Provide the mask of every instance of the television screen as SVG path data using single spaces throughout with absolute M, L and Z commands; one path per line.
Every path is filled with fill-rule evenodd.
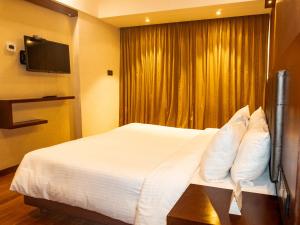
M 58 73 L 70 73 L 69 46 L 64 44 L 54 42 L 27 36 L 24 36 L 25 49 L 26 65 L 26 69 L 29 71 L 39 72 Z

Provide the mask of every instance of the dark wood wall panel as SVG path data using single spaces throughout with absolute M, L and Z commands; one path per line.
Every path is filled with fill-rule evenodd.
M 55 2 L 52 0 L 25 0 L 27 1 L 40 6 L 43 7 L 44 7 L 57 12 L 60 13 L 64 14 L 71 17 L 77 17 L 78 15 L 78 11 L 71 8 L 63 5 L 59 3 Z
M 285 58 L 283 58 L 284 67 L 288 69 L 289 75 L 287 85 L 288 85 L 287 102 L 287 106 L 285 114 L 285 119 L 284 140 L 283 144 L 284 148 L 282 154 L 282 165 L 289 187 L 291 191 L 292 199 L 292 207 L 293 205 L 292 217 L 295 222 L 291 222 L 291 224 L 300 225 L 299 214 L 299 202 L 300 200 L 299 195 L 299 191 L 300 186 L 298 184 L 300 180 L 298 178 L 298 172 L 300 168 L 299 161 L 299 151 L 300 147 L 299 145 L 300 123 L 300 59 L 299 55 L 300 51 L 300 34 L 291 45 L 287 52 L 284 54 Z
M 282 166 L 291 192 L 292 202 L 291 214 L 286 224 L 293 225 L 300 225 L 300 162 L 299 158 L 300 146 L 300 0 L 282 0 L 281 1 L 277 1 L 275 9 L 272 13 L 271 32 L 271 43 L 270 66 L 270 76 L 274 75 L 277 70 L 286 69 L 289 74 L 287 82 L 287 105 L 285 113 L 285 121 L 282 160 Z

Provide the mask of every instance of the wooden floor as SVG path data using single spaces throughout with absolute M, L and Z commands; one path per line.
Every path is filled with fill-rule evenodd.
M 23 196 L 13 192 L 9 191 L 9 187 L 14 174 L 10 174 L 5 176 L 0 176 L 0 225 L 99 225 L 99 224 L 92 222 L 79 219 L 71 217 L 49 212 L 45 212 L 41 213 L 40 210 L 34 207 L 28 206 L 23 203 Z

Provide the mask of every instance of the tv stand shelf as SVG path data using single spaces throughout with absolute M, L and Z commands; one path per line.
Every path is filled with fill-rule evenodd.
M 52 96 L 48 97 L 37 98 L 19 99 L 10 99 L 0 100 L 0 128 L 3 129 L 14 129 L 24 127 L 37 125 L 44 124 L 48 123 L 48 121 L 43 119 L 37 119 L 25 121 L 15 122 L 13 120 L 13 115 L 12 106 L 13 104 L 24 103 L 40 102 L 51 101 L 66 100 L 76 98 L 73 96 L 60 96 L 62 97 L 55 96 Z
M 18 122 L 14 122 L 11 128 L 8 129 L 14 129 L 28 126 L 32 126 L 37 125 L 44 124 L 48 123 L 48 120 L 38 119 L 33 119 L 35 120 L 22 121 Z

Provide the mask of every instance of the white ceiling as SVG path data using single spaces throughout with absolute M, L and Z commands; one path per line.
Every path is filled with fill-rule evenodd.
M 268 13 L 271 11 L 264 8 L 264 0 L 54 0 L 96 17 L 106 22 L 118 27 L 138 26 L 139 25 L 154 24 L 174 22 L 215 18 L 220 17 L 227 17 L 249 15 Z M 221 9 L 222 13 L 220 16 L 216 16 L 216 11 Z M 146 23 L 144 18 L 149 18 L 150 22 Z
M 99 0 L 100 6 L 102 6 L 99 10 L 98 16 L 101 18 L 119 16 L 137 14 L 164 11 L 183 9 L 189 8 L 210 6 L 213 5 L 218 5 L 230 3 L 244 2 L 248 2 L 253 0 Z

